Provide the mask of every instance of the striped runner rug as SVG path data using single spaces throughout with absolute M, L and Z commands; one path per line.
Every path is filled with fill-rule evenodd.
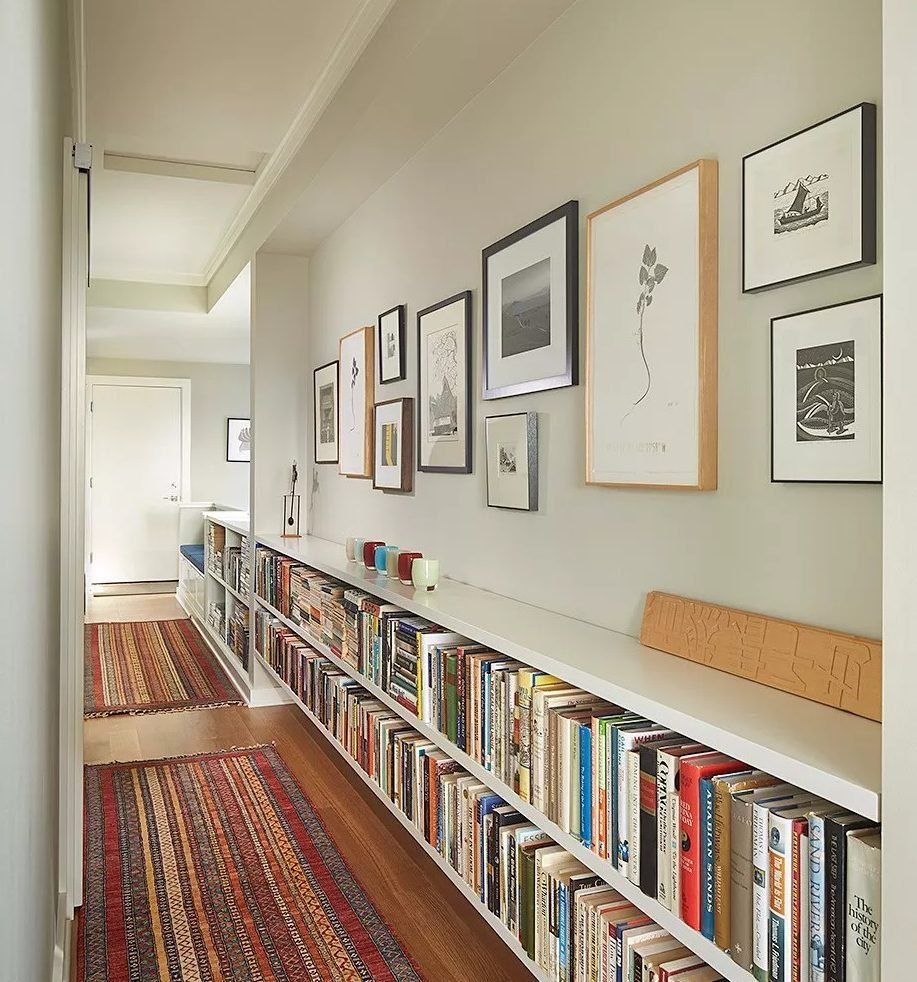
M 88 767 L 86 772 L 84 901 L 77 930 L 76 982 L 231 982 L 355 980 L 421 980 L 418 971 L 351 873 L 300 787 L 271 746 L 172 760 Z
M 190 619 L 176 620 L 87 624 L 85 630 L 84 716 L 89 717 L 196 709 L 243 703 Z

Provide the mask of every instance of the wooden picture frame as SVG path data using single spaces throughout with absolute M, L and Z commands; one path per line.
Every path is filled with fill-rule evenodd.
M 414 419 L 414 398 L 398 398 L 375 404 L 374 410 L 374 455 L 373 488 L 378 490 L 405 493 L 413 491 Z
M 313 434 L 314 460 L 315 464 L 339 463 L 339 362 L 335 360 L 313 370 Z
M 471 473 L 473 436 L 472 423 L 472 291 L 466 290 L 417 312 L 418 364 L 418 401 L 416 435 L 417 451 L 417 471 L 429 473 Z M 450 371 L 455 376 L 449 388 L 456 404 L 451 410 L 453 417 L 451 423 L 440 424 L 432 414 L 430 383 L 437 387 L 445 376 L 436 375 L 439 369 L 431 368 L 426 348 L 435 335 L 450 337 Z M 431 379 L 426 375 L 431 370 Z
M 407 376 L 406 361 L 406 305 L 400 304 L 382 313 L 377 317 L 379 378 L 379 384 L 385 384 L 405 380 Z M 390 348 L 393 343 L 396 351 L 391 352 Z M 386 366 L 390 368 L 387 376 Z M 394 368 L 394 374 L 390 371 Z
M 579 384 L 579 202 L 573 199 L 492 244 L 482 251 L 482 325 L 483 399 L 490 400 Z
M 742 163 L 742 285 L 744 293 L 754 293 L 877 263 L 877 111 L 875 103 L 862 102 L 744 156 Z
M 373 415 L 375 370 L 374 343 L 375 331 L 372 325 L 358 329 L 341 338 L 339 344 L 339 473 L 348 477 L 367 479 L 372 478 L 373 456 Z
M 716 160 L 700 159 L 587 215 L 586 450 L 586 485 L 713 491 L 717 485 L 718 166 Z M 646 325 L 647 310 L 661 297 L 653 312 L 664 311 Z M 653 389 L 652 359 L 659 376 Z M 651 326 L 652 351 L 644 341 Z

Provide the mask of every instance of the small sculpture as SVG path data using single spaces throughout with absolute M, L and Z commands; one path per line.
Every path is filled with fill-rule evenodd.
M 296 493 L 296 486 L 298 479 L 298 468 L 295 459 L 292 463 L 290 492 L 284 495 L 283 499 L 284 511 L 282 537 L 295 538 L 301 537 L 300 530 L 300 495 Z

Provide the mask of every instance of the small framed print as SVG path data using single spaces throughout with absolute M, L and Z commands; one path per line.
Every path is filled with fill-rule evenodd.
M 403 380 L 406 376 L 406 334 L 405 330 L 406 310 L 405 305 L 399 305 L 379 315 L 378 320 L 379 374 L 380 385 Z
M 864 102 L 743 158 L 743 292 L 755 292 L 876 262 L 876 105 Z
M 875 296 L 772 319 L 771 326 L 772 451 L 772 482 L 878 483 L 882 482 L 882 296 Z
M 579 284 L 578 259 L 578 202 L 573 199 L 483 250 L 483 399 L 493 399 L 578 384 L 578 306 Z
M 422 310 L 417 315 L 418 349 L 418 472 L 472 473 L 471 387 L 472 348 L 471 343 L 472 291 L 465 291 Z
M 247 418 L 227 418 L 227 441 L 226 458 L 227 462 L 251 462 L 251 420 Z
M 357 478 L 370 478 L 372 474 L 374 375 L 374 328 L 363 327 L 341 338 L 339 345 L 339 382 L 341 390 L 339 394 L 339 472 L 345 476 Z
M 485 417 L 485 433 L 487 477 L 487 505 L 492 507 L 530 511 L 538 510 L 538 417 L 535 411 Z
M 339 404 L 338 394 L 339 378 L 339 361 L 334 361 L 314 370 L 313 377 L 314 405 L 314 459 L 317 464 L 339 462 L 338 440 Z
M 413 490 L 413 463 L 414 399 L 402 398 L 379 403 L 375 407 L 375 455 L 373 477 L 373 487 L 385 491 L 409 492 Z

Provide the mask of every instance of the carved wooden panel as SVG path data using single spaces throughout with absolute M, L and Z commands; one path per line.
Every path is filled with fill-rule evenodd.
M 881 720 L 881 673 L 882 649 L 881 642 L 653 591 L 647 595 L 640 640 L 647 646 L 874 720 Z

